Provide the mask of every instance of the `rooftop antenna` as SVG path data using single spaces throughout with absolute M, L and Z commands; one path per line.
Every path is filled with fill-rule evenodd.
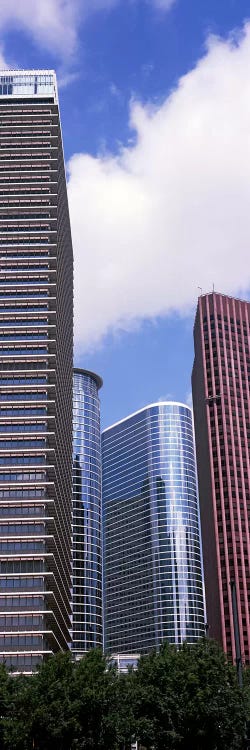
M 201 287 L 200 286 L 196 287 L 200 290 L 200 295 L 198 296 L 202 295 L 202 291 L 203 291 Z
M 215 286 L 213 282 L 213 294 L 215 290 Z

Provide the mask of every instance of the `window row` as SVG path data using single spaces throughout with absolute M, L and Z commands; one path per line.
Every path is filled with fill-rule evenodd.
M 11 490 L 13 489 L 0 490 L 0 498 L 10 499 L 15 498 L 23 498 L 27 499 L 30 497 L 31 499 L 38 498 L 42 498 L 46 497 L 46 492 L 45 488 L 35 488 L 30 489 L 21 489 Z
M 13 596 L 10 595 L 6 596 L 0 596 L 0 610 L 4 610 L 8 611 L 12 609 L 16 609 L 45 610 L 45 604 L 43 596 Z
M 44 561 L 39 559 L 35 559 L 33 560 L 8 560 L 0 561 L 0 573 L 3 574 L 21 573 L 25 573 L 44 572 Z
M 37 578 L 33 578 L 32 576 L 27 578 L 23 577 L 19 578 L 1 578 L 1 590 L 8 589 L 15 589 L 24 590 L 28 589 L 39 590 L 43 590 L 45 585 L 43 577 Z
M 17 455 L 7 456 L 2 457 L 0 454 L 0 466 L 7 465 L 5 466 L 14 465 L 40 465 L 46 463 L 46 458 L 44 455 L 38 456 L 40 455 L 21 456 Z
M 3 482 L 12 482 L 16 481 L 18 482 L 25 481 L 23 482 L 38 481 L 45 481 L 46 479 L 46 473 L 44 472 L 24 472 L 16 473 L 12 472 L 14 473 L 0 473 L 0 483 Z
M 17 614 L 19 615 L 4 616 L 0 615 L 0 629 L 3 630 L 7 629 L 12 630 L 13 628 L 18 629 L 22 628 L 27 630 L 35 628 L 42 627 L 44 621 L 42 615 L 30 615 L 26 616 Z
M 34 535 L 41 534 L 45 533 L 45 523 L 35 523 L 29 522 L 31 523 L 11 524 L 0 524 L 0 536 L 7 535 L 11 536 L 16 535 L 20 535 L 22 536 L 28 534 Z

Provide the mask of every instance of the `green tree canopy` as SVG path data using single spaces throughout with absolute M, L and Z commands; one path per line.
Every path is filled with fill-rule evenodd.
M 217 644 L 208 640 L 198 642 L 195 646 L 183 645 L 178 649 L 165 643 L 161 648 L 159 653 L 153 653 L 141 659 L 138 668 L 135 712 L 137 723 L 137 733 L 142 743 L 147 749 L 153 747 L 157 750 L 235 750 L 242 748 L 245 716 L 243 698 L 238 688 L 235 669 L 228 663 L 224 654 Z
M 42 664 L 35 675 L 29 677 L 9 675 L 4 666 L 0 664 L 0 750 L 130 750 L 132 738 L 137 737 L 142 748 L 149 750 L 242 750 L 243 744 L 245 721 L 250 718 L 250 669 L 244 670 L 245 693 L 240 692 L 237 684 L 235 668 L 229 664 L 219 646 L 206 639 L 193 646 L 185 644 L 178 649 L 165 643 L 158 653 L 152 652 L 140 659 L 137 671 L 119 675 L 117 669 L 105 658 L 100 650 L 93 650 L 77 663 L 72 662 L 70 654 L 58 654 Z

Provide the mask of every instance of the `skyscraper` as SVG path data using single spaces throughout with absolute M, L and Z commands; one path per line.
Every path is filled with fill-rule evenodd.
M 250 645 L 250 533 L 249 525 L 250 517 L 250 404 L 249 393 L 250 371 L 250 304 L 221 294 L 213 293 L 199 297 L 194 330 L 195 357 L 192 378 L 201 518 L 208 627 L 210 636 L 218 640 L 230 657 L 235 658 L 234 624 L 231 586 L 235 584 L 238 609 L 241 651 L 244 662 L 249 663 Z
M 195 455 L 194 450 L 192 413 L 189 407 L 177 403 L 163 402 L 150 405 L 105 430 L 102 436 L 103 489 L 104 581 L 104 621 L 105 649 L 107 653 L 145 653 L 166 639 L 171 643 L 179 644 L 185 640 L 192 643 L 204 634 L 204 614 Z
M 72 652 L 76 658 L 82 655 L 92 647 L 102 647 L 102 555 L 101 532 L 101 448 L 100 425 L 100 405 L 98 392 L 102 385 L 102 380 L 98 375 L 82 369 L 74 369 L 73 438 L 73 627 Z
M 0 659 L 17 671 L 32 672 L 45 655 L 68 648 L 71 606 L 72 436 L 73 259 L 56 80 L 54 71 L 2 71 L 0 75 L 0 293 L 0 468 Z

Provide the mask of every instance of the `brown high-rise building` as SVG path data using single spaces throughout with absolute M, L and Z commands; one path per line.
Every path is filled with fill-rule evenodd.
M 209 635 L 218 640 L 231 658 L 235 659 L 235 635 L 232 599 L 232 584 L 235 591 L 238 608 L 239 632 L 242 658 L 245 663 L 250 663 L 250 466 L 249 462 L 250 434 L 250 398 L 249 393 L 250 371 L 250 303 L 212 292 L 199 298 L 194 330 L 195 356 L 192 379 L 200 503 L 208 629 Z
M 32 672 L 45 656 L 68 647 L 71 622 L 71 589 L 72 437 L 73 259 L 56 80 L 54 71 L 4 71 L 0 75 L 0 376 L 0 658 L 15 671 Z

